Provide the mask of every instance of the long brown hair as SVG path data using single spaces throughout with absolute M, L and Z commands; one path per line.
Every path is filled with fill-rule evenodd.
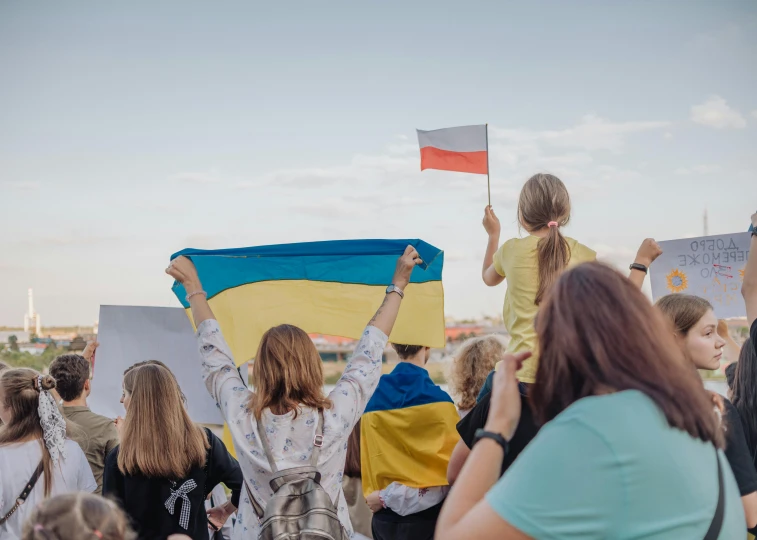
M 124 513 L 113 501 L 93 494 L 79 492 L 59 495 L 42 502 L 33 509 L 23 528 L 22 540 L 79 540 L 83 539 L 118 540 L 135 540 L 137 535 L 130 528 Z
M 36 439 L 40 445 L 42 458 L 44 484 L 44 497 L 49 496 L 53 478 L 52 471 L 53 465 L 50 453 L 44 442 L 43 432 L 38 411 L 40 393 L 37 387 L 37 381 L 40 374 L 31 368 L 6 369 L 0 376 L 0 384 L 4 390 L 5 400 L 4 407 L 10 409 L 11 419 L 9 423 L 0 427 L 0 446 L 6 445 L 32 439 Z M 42 376 L 42 390 L 50 390 L 55 388 L 55 381 L 50 375 Z
M 448 380 L 450 393 L 457 399 L 457 407 L 461 410 L 468 410 L 475 406 L 478 394 L 488 375 L 494 368 L 496 362 L 502 359 L 506 351 L 506 345 L 500 337 L 493 335 L 484 336 L 471 338 L 464 342 L 455 354 L 450 369 Z
M 518 204 L 518 221 L 531 233 L 546 228 L 548 232 L 547 236 L 539 240 L 537 246 L 538 276 L 538 287 L 535 299 L 536 305 L 540 305 L 546 292 L 563 270 L 567 267 L 571 254 L 568 243 L 561 233 L 559 228 L 567 225 L 570 219 L 571 205 L 568 191 L 560 179 L 550 174 L 539 173 L 533 176 L 526 182 L 521 191 Z M 549 222 L 557 222 L 558 226 L 549 227 Z
M 537 420 L 547 422 L 581 398 L 610 391 L 637 390 L 648 396 L 662 411 L 671 427 L 680 429 L 699 439 L 723 447 L 723 435 L 718 418 L 699 377 L 686 360 L 676 343 L 670 324 L 629 280 L 611 268 L 600 263 L 584 263 L 564 273 L 547 296 L 538 316 L 536 324 L 540 347 L 540 363 L 530 397 Z
M 148 477 L 178 479 L 186 477 L 192 467 L 204 465 L 209 442 L 203 429 L 191 421 L 183 404 L 176 379 L 168 369 L 158 365 L 144 365 L 129 372 L 125 378 L 131 385 L 131 402 L 125 419 L 118 457 L 118 466 L 122 474 L 141 474 Z
M 262 337 L 252 368 L 251 380 L 254 391 L 250 399 L 250 406 L 256 418 L 260 418 L 264 409 L 271 408 L 274 414 L 283 414 L 293 411 L 296 418 L 302 406 L 314 409 L 331 408 L 331 402 L 323 393 L 323 376 L 322 361 L 310 337 L 301 329 L 292 325 L 284 324 L 269 329 Z

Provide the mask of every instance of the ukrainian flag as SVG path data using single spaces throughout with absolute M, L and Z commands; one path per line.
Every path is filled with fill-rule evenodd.
M 210 304 L 238 365 L 255 357 L 263 333 L 272 327 L 284 323 L 298 326 L 307 332 L 341 336 L 357 339 L 379 306 L 392 279 L 398 258 L 409 244 L 415 247 L 424 263 L 413 271 L 391 338 L 397 342 L 441 348 L 445 345 L 442 277 L 443 251 L 420 240 L 343 240 L 216 250 L 185 249 L 170 257 L 187 256 L 195 264 Z M 174 282 L 173 291 L 190 316 L 185 287 Z
M 401 361 L 391 373 L 383 376 L 361 419 L 361 467 L 363 491 L 366 497 L 374 491 L 383 489 L 393 482 L 399 482 L 409 487 L 422 488 L 447 485 L 447 468 L 451 454 L 459 438 L 456 428 L 459 416 L 451 397 L 433 382 L 426 369 Z

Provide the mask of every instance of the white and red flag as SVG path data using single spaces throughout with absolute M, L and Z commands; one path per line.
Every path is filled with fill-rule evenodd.
M 421 170 L 433 169 L 480 174 L 488 174 L 488 126 L 484 124 L 447 128 L 427 131 L 417 130 L 421 156 Z

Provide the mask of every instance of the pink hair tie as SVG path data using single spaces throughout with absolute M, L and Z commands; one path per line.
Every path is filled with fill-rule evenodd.
M 550 221 L 548 224 L 548 227 L 559 227 L 559 226 L 558 222 L 554 221 Z
M 42 524 L 37 523 L 37 524 L 34 525 L 34 531 L 37 532 L 43 530 L 44 530 L 44 528 Z
M 103 537 L 102 533 L 98 530 L 96 529 L 92 531 L 92 534 L 96 536 L 97 538 L 102 539 Z

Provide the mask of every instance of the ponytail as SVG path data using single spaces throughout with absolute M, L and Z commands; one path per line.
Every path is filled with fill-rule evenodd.
M 571 256 L 570 248 L 566 240 L 562 235 L 559 228 L 568 225 L 570 218 L 571 203 L 567 190 L 558 177 L 548 174 L 540 173 L 533 176 L 525 183 L 520 195 L 518 205 L 518 221 L 531 233 L 547 228 L 548 234 L 537 243 L 538 288 L 534 303 L 539 306 L 547 292 L 567 266 Z
M 567 266 L 571 256 L 569 245 L 559 230 L 558 226 L 550 226 L 548 235 L 538 241 L 537 248 L 538 284 L 537 293 L 535 299 L 535 304 L 539 305 L 543 299 L 547 291 Z

